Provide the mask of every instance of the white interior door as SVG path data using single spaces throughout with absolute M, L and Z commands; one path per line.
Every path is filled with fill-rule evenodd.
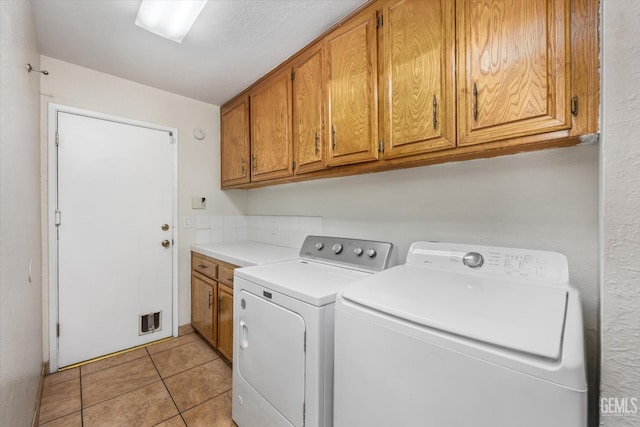
M 58 230 L 58 366 L 62 367 L 106 354 L 167 337 L 172 335 L 173 222 L 174 148 L 169 132 L 58 111 L 57 115 L 59 140 L 57 205 L 60 215 Z M 141 323 L 140 316 L 160 311 L 160 322 L 152 333 L 140 334 Z M 164 239 L 170 243 L 167 247 L 161 246 Z

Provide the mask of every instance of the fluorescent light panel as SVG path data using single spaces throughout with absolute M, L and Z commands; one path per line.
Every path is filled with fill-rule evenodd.
M 181 43 L 206 4 L 208 0 L 142 0 L 135 23 L 137 25 L 155 34 L 179 43 Z

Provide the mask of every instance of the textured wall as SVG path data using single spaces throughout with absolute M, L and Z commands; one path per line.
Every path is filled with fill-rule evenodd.
M 220 146 L 219 107 L 164 91 L 48 57 L 42 56 L 42 67 L 50 70 L 50 75 L 42 79 L 41 91 L 43 162 L 43 180 L 47 177 L 46 162 L 48 102 L 55 103 L 178 128 L 178 199 L 179 217 L 176 222 L 179 240 L 179 324 L 190 323 L 190 244 L 195 243 L 195 228 L 183 229 L 183 218 L 187 215 L 204 214 L 242 214 L 246 204 L 246 193 L 238 190 L 224 192 L 220 191 Z M 191 196 L 207 197 L 207 210 L 191 210 Z M 44 291 L 45 331 L 48 331 L 48 283 L 45 282 Z M 206 137 L 201 142 L 195 139 L 192 132 L 196 128 L 205 129 Z M 48 360 L 48 337 L 45 332 L 44 358 Z M 43 206 L 46 210 L 47 196 L 47 186 L 43 184 Z M 43 225 L 45 249 L 47 244 L 46 221 Z M 48 277 L 46 263 L 44 278 Z
M 40 74 L 26 72 L 26 63 L 40 66 L 30 2 L 15 0 L 1 0 L 0 5 L 0 236 L 0 426 L 14 427 L 29 426 L 33 417 L 42 364 L 41 283 L 40 266 L 41 262 L 40 227 L 39 86 Z M 27 276 L 31 259 L 33 266 L 30 283 Z
M 603 6 L 603 137 L 601 158 L 602 192 L 602 259 L 602 350 L 601 397 L 623 399 L 637 398 L 636 405 L 640 412 L 640 268 L 638 262 L 640 255 L 640 85 L 640 26 L 640 1 L 604 0 Z M 609 415 L 602 412 L 601 424 L 607 426 L 640 426 L 640 413 L 617 416 Z

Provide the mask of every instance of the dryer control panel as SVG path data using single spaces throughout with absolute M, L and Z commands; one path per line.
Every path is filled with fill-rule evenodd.
M 339 265 L 345 267 L 364 271 L 375 272 L 384 270 L 397 264 L 397 258 L 393 243 L 365 240 L 335 237 L 308 235 L 301 248 L 300 253 L 300 258 L 331 264 Z
M 568 284 L 568 264 L 565 256 L 556 252 L 487 246 L 430 242 L 416 242 L 411 245 L 407 258 L 407 264 L 419 265 L 429 268 L 447 271 L 472 274 L 488 277 L 492 277 L 552 284 Z

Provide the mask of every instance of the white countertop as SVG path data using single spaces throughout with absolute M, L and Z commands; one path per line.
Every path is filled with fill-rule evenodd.
M 295 259 L 299 258 L 299 249 L 249 241 L 243 241 L 239 242 L 213 243 L 191 245 L 191 250 L 200 254 L 205 255 L 226 262 L 242 267 L 246 267 L 250 266 Z

